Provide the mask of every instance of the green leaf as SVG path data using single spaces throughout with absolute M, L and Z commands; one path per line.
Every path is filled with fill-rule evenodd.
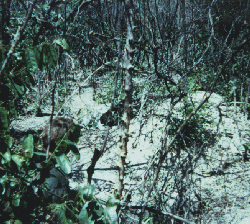
M 12 220 L 5 221 L 5 224 L 21 224 L 23 223 L 19 220 L 15 220 L 11 219 Z
M 51 68 L 55 68 L 57 64 L 58 57 L 57 56 L 57 52 L 53 45 L 47 45 L 46 48 L 46 57 Z
M 103 220 L 104 210 L 100 204 L 95 200 L 91 200 L 91 201 L 86 202 L 83 207 L 79 215 L 80 223 L 100 223 L 98 222 L 103 223 L 102 218 Z
M 0 52 L 0 63 L 2 63 L 5 59 L 5 57 L 6 49 L 2 48 L 2 47 L 1 45 Z
M 21 196 L 19 194 L 15 194 L 13 195 L 12 204 L 16 207 L 18 207 L 20 204 L 20 200 Z
M 64 39 L 57 39 L 53 41 L 53 44 L 56 44 L 60 46 L 65 50 L 68 50 L 69 49 L 69 45 L 68 45 L 66 40 Z
M 80 222 L 80 223 L 89 224 L 100 223 L 98 222 L 103 223 L 101 220 L 102 220 L 104 211 L 100 205 L 99 203 L 94 200 L 88 202 L 86 202 L 81 210 L 81 211 L 78 217 Z
M 71 165 L 69 160 L 67 156 L 63 153 L 63 154 L 55 156 L 56 158 L 56 160 L 59 165 L 66 174 L 69 174 L 71 171 Z
M 67 224 L 75 224 L 72 220 L 68 219 L 67 218 L 66 222 L 63 223 Z
M 11 187 L 10 187 L 7 185 L 8 186 L 6 190 L 6 193 L 5 193 L 7 197 L 10 197 L 11 193 Z
M 109 223 L 114 224 L 118 223 L 117 209 L 117 205 L 118 206 L 120 202 L 116 197 L 115 194 L 114 196 L 110 196 L 106 204 L 106 207 L 104 211 L 104 217 L 105 217 L 104 219 L 105 223 Z
M 108 200 L 106 204 L 107 207 L 113 207 L 119 205 L 120 201 L 113 196 L 109 196 Z
M 7 141 L 5 141 L 9 148 L 12 146 L 13 142 L 13 138 L 9 135 L 5 135 L 5 140 Z
M 56 205 L 52 210 L 53 213 L 55 213 L 59 222 L 58 223 L 62 224 L 66 223 L 64 224 L 68 224 L 72 223 L 72 221 L 67 219 L 66 214 L 65 215 L 66 208 L 64 204 L 56 204 Z
M 33 144 L 34 146 L 33 135 L 31 134 L 27 135 L 29 136 L 24 137 L 22 144 L 23 150 L 25 154 L 26 157 L 31 158 L 33 157 Z
M 24 157 L 23 157 L 19 155 L 13 155 L 12 158 L 13 162 L 14 161 L 20 171 L 20 167 L 21 168 L 23 162 L 25 161 Z
M 73 136 L 71 137 L 73 137 L 72 141 L 74 142 L 78 142 L 80 137 L 81 137 L 81 126 L 79 124 L 75 124 L 75 122 L 72 126 Z
M 80 159 L 80 155 L 79 151 L 74 142 L 73 142 L 69 140 L 68 140 L 63 141 L 67 144 L 67 148 L 72 151 L 72 152 L 77 159 L 79 160 Z
M 104 213 L 104 209 L 103 208 L 97 200 L 92 200 L 89 207 L 90 207 L 91 211 L 92 209 L 94 213 L 95 213 L 94 218 L 98 220 L 102 219 L 104 217 L 102 217 Z
M 117 208 L 115 207 L 106 207 L 104 211 L 104 217 L 105 217 L 104 219 L 105 223 L 113 224 L 117 224 L 118 222 L 117 210 Z
M 36 47 L 35 54 L 36 59 L 38 66 L 41 71 L 43 71 L 46 67 L 48 64 L 51 68 L 55 68 L 56 67 L 58 58 L 57 57 L 57 52 L 53 45 L 47 44 L 41 44 Z
M 7 110 L 4 109 L 6 108 L 0 107 L 0 130 L 8 130 L 9 126 L 8 118 L 8 114 Z
M 3 196 L 4 195 L 6 191 L 6 188 L 5 183 L 7 183 L 7 187 L 9 182 L 9 177 L 7 176 L 7 172 L 6 174 L 1 177 L 3 178 L 0 178 L 0 182 L 2 190 L 2 192 L 0 192 Z
M 9 101 L 9 116 L 15 118 L 17 117 L 17 110 L 16 112 L 14 101 Z
M 78 217 L 79 219 L 79 223 L 88 224 L 93 224 L 91 223 L 95 224 L 93 223 L 95 222 L 91 221 L 91 217 L 88 216 L 88 213 L 86 209 L 86 205 L 88 205 L 88 201 L 81 210 L 81 211 Z
M 32 85 L 33 87 L 36 84 L 34 79 L 30 72 L 27 70 L 20 70 L 22 71 L 18 71 L 20 78 L 21 76 L 22 85 L 23 85 L 28 88 L 30 89 Z
M 21 56 L 20 52 L 15 52 L 17 53 L 13 53 L 13 57 L 14 55 L 17 59 L 18 60 L 22 60 L 22 56 Z
M 43 45 L 41 44 L 42 45 L 38 45 L 35 50 L 35 55 L 38 67 L 41 71 L 44 71 L 45 67 L 46 68 L 43 62 Z
M 46 67 L 48 64 L 51 68 L 55 68 L 56 67 L 58 58 L 57 57 L 57 52 L 53 45 L 43 44 L 44 45 L 39 45 L 36 47 L 35 54 L 37 63 L 40 70 L 43 71 Z
M 29 49 L 25 51 L 25 58 L 27 69 L 32 72 L 33 72 L 38 69 L 38 66 L 35 54 L 33 50 Z
M 3 160 L 4 158 L 4 162 L 2 159 L 2 164 L 9 163 L 11 160 L 11 153 L 9 149 L 7 148 L 6 152 L 2 154 Z
M 36 84 L 33 76 L 31 73 L 27 72 L 26 75 L 27 76 L 26 80 L 27 86 L 32 86 L 30 85 L 34 86 Z
M 15 83 L 14 84 L 14 88 L 12 88 L 12 90 L 15 94 L 15 97 L 22 97 L 22 96 L 25 92 L 25 87 L 23 85 L 19 85 Z
M 73 220 L 67 219 L 66 215 L 65 211 L 66 213 L 66 209 L 64 204 L 57 204 L 53 210 L 51 211 L 54 212 L 56 214 L 58 221 L 58 223 L 63 224 L 75 224 L 71 221 Z
M 79 191 L 81 199 L 83 199 L 87 201 L 91 201 L 92 200 L 94 196 L 95 188 L 93 185 L 87 185 L 87 186 L 83 188 L 79 188 Z
M 44 152 L 34 152 L 35 155 L 40 156 L 46 157 L 46 153 Z

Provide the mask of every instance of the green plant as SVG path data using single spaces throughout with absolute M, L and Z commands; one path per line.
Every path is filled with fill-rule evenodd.
M 204 124 L 208 122 L 208 118 L 205 117 L 208 115 L 205 115 L 200 112 L 199 112 L 193 116 L 188 123 L 184 128 L 181 133 L 177 138 L 175 142 L 175 146 L 180 149 L 182 149 L 186 147 L 189 148 L 193 146 L 195 146 L 200 147 L 204 142 L 210 133 L 204 128 Z M 171 122 L 171 125 L 169 131 L 169 135 L 173 137 L 179 128 L 183 123 L 183 119 L 185 119 L 194 109 L 193 105 L 190 103 L 188 103 L 183 105 L 184 106 L 179 109 L 179 114 L 181 118 L 174 117 Z
M 0 206 L 2 209 L 0 216 L 1 221 L 6 222 L 11 221 L 20 223 L 25 222 L 34 223 L 44 221 L 55 221 L 61 223 L 116 223 L 117 216 L 115 211 L 120 201 L 111 196 L 108 201 L 105 210 L 94 197 L 95 186 L 89 185 L 84 188 L 79 188 L 78 193 L 69 189 L 67 178 L 63 171 L 69 172 L 69 162 L 65 154 L 61 148 L 61 144 L 66 143 L 79 159 L 79 151 L 77 154 L 75 145 L 70 140 L 64 140 L 64 135 L 58 143 L 60 146 L 56 149 L 56 153 L 51 156 L 49 160 L 45 160 L 46 156 L 44 152 L 37 152 L 34 146 L 37 144 L 34 137 L 30 134 L 23 139 L 22 144 L 22 150 L 16 150 L 12 143 L 13 138 L 9 134 L 9 129 L 8 112 L 2 107 L 0 107 L 0 139 L 2 144 L 0 146 L 0 155 L 1 159 L 0 168 L 0 193 L 1 191 Z M 78 130 L 78 125 L 72 128 Z M 55 168 L 59 165 L 62 169 Z M 55 185 L 58 181 L 61 185 Z
M 68 140 L 67 134 L 60 136 L 55 149 L 46 161 L 46 152 L 36 150 L 39 142 L 37 136 L 29 134 L 23 138 L 21 150 L 19 145 L 13 145 L 14 139 L 10 134 L 9 126 L 11 118 L 15 117 L 17 111 L 15 102 L 23 100 L 26 89 L 35 84 L 31 71 L 32 72 L 38 69 L 43 70 L 48 67 L 55 68 L 57 61 L 57 54 L 53 45 L 43 43 L 37 46 L 23 50 L 17 49 L 17 53 L 13 55 L 9 64 L 0 77 L 0 180 L 0 190 L 1 194 L 0 203 L 0 221 L 10 223 L 34 223 L 47 222 L 70 223 L 77 223 L 81 222 L 88 223 L 111 223 L 109 221 L 116 217 L 116 208 L 119 201 L 115 200 L 110 206 L 110 199 L 105 209 L 94 198 L 94 187 L 90 185 L 76 192 L 69 189 L 68 179 L 66 175 L 70 172 L 70 163 L 66 153 L 66 148 L 72 151 L 75 156 L 79 159 L 80 155 L 75 145 L 80 135 L 80 126 L 75 124 L 71 127 L 74 134 L 72 142 Z M 7 53 L 7 48 L 3 48 L 0 53 L 2 63 Z M 64 40 L 60 40 L 53 42 L 65 48 L 67 47 Z M 21 55 L 25 63 L 18 61 Z
M 89 130 L 92 129 L 96 129 L 98 127 L 98 123 L 94 117 L 91 117 L 91 118 L 87 126 L 87 127 Z
M 70 164 L 63 150 L 64 146 L 70 148 L 79 159 L 79 153 L 73 142 L 65 139 L 67 135 L 62 136 L 58 142 L 58 146 L 55 150 L 56 153 L 51 156 L 49 160 L 45 160 L 46 156 L 44 152 L 37 152 L 35 146 L 39 143 L 34 136 L 30 134 L 23 139 L 22 144 L 22 150 L 17 150 L 13 143 L 13 139 L 10 135 L 9 130 L 9 120 L 8 111 L 4 108 L 0 106 L 0 156 L 1 160 L 0 167 L 0 190 L 1 194 L 0 203 L 1 210 L 0 217 L 1 221 L 6 222 L 12 222 L 19 223 L 26 222 L 33 223 L 49 221 L 55 221 L 61 223 L 77 223 L 81 222 L 88 223 L 116 223 L 116 208 L 120 201 L 110 198 L 105 209 L 94 198 L 94 194 L 95 188 L 91 185 L 84 188 L 79 188 L 78 193 L 70 190 L 68 184 L 67 179 L 62 172 L 55 167 L 59 164 L 64 172 L 69 172 L 68 168 Z M 79 136 L 79 125 L 73 125 L 72 130 L 77 133 L 74 140 L 75 142 Z M 57 189 L 57 186 L 52 185 L 53 177 L 56 182 L 60 181 L 63 188 Z

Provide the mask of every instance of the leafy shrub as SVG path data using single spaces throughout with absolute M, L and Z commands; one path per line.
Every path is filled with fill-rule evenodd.
M 112 223 L 116 223 L 116 208 L 119 201 L 117 200 L 111 204 L 109 199 L 105 210 L 93 196 L 94 191 L 94 187 L 90 185 L 76 191 L 70 190 L 67 175 L 70 171 L 70 163 L 65 153 L 62 149 L 66 147 L 71 150 L 76 157 L 79 158 L 79 152 L 74 142 L 67 140 L 67 134 L 61 137 L 57 143 L 57 147 L 50 157 L 46 161 L 46 152 L 36 150 L 37 141 L 36 137 L 31 134 L 23 138 L 21 151 L 13 145 L 14 140 L 11 136 L 9 126 L 11 118 L 16 117 L 16 106 L 13 99 L 22 99 L 27 89 L 35 84 L 31 72 L 39 68 L 43 71 L 47 66 L 56 67 L 57 55 L 53 45 L 46 44 L 43 44 L 15 55 L 21 55 L 25 59 L 25 63 L 18 61 L 18 57 L 14 55 L 9 65 L 5 70 L 0 78 L 0 180 L 0 209 L 1 207 L 0 218 L 1 222 L 14 223 L 36 223 L 40 222 L 59 223 Z M 76 141 L 79 137 L 80 128 L 77 124 L 72 126 L 73 132 L 78 133 L 72 141 Z M 7 52 L 1 48 L 0 54 L 2 63 L 5 58 Z M 10 72 L 15 64 L 17 71 L 13 74 Z M 64 42 L 59 41 L 55 44 L 64 45 Z
M 196 114 L 191 118 L 189 122 L 184 128 L 181 133 L 177 138 L 175 142 L 176 147 L 180 149 L 184 149 L 185 147 L 189 148 L 193 146 L 195 146 L 200 147 L 204 142 L 209 134 L 209 132 L 204 128 L 204 124 L 208 122 L 208 121 L 202 113 L 197 113 L 199 114 Z M 171 125 L 169 131 L 169 135 L 173 137 L 179 128 L 183 123 L 183 119 L 181 119 L 176 117 L 172 119 Z M 191 104 L 189 104 L 185 105 L 180 109 L 181 113 L 180 116 L 184 118 L 184 119 L 192 112 L 194 108 Z

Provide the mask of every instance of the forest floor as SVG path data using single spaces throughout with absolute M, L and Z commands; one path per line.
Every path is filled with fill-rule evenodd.
M 243 144 L 247 144 L 250 140 L 248 130 L 250 130 L 250 123 L 238 107 L 231 106 L 223 104 L 223 98 L 216 94 L 213 94 L 210 99 L 210 105 L 206 112 L 216 124 L 206 128 L 215 132 L 218 127 L 214 144 L 205 152 L 206 157 L 199 160 L 194 171 L 192 179 L 195 184 L 196 192 L 200 192 L 201 200 L 206 203 L 201 216 L 202 223 L 249 223 L 250 217 L 249 213 L 250 209 L 250 165 L 249 161 L 243 162 L 241 153 Z M 131 202 L 132 205 L 136 205 L 140 202 L 142 194 L 144 175 L 145 170 L 149 167 L 150 160 L 161 146 L 161 137 L 163 137 L 163 131 L 164 123 L 159 118 L 155 117 L 145 125 L 140 134 L 140 123 L 138 118 L 131 121 L 130 132 L 132 136 L 129 140 L 127 162 L 128 164 L 125 181 L 125 192 L 133 192 Z M 99 199 L 105 201 L 115 187 L 117 180 L 117 173 L 116 169 L 119 153 L 118 144 L 120 131 L 118 125 L 111 128 L 106 152 L 98 162 L 93 177 L 93 181 L 98 190 L 96 196 Z M 90 164 L 91 159 L 95 147 L 100 148 L 105 134 L 105 130 L 86 131 L 80 142 L 81 152 L 81 160 L 72 162 L 74 170 L 83 171 L 84 175 L 83 182 L 71 181 L 72 187 L 78 185 L 85 185 L 87 177 L 86 170 Z M 90 94 L 94 93 L 91 88 L 82 94 L 81 98 L 86 99 L 82 104 L 83 108 L 86 106 L 96 112 L 98 107 Z M 199 103 L 205 92 L 199 92 L 193 95 L 193 100 Z M 169 101 L 156 108 L 159 115 L 164 109 L 169 107 Z M 73 100 L 73 105 L 82 105 L 77 95 Z M 220 102 L 221 113 L 217 108 Z M 221 122 L 218 121 L 221 115 Z
M 241 152 L 244 150 L 243 145 L 250 143 L 250 122 L 241 110 L 241 108 L 233 104 L 225 103 L 223 97 L 217 94 L 212 94 L 207 107 L 203 114 L 213 123 L 204 127 L 209 131 L 214 133 L 213 144 L 208 144 L 204 153 L 205 156 L 199 158 L 193 169 L 193 173 L 189 176 L 192 180 L 192 191 L 198 194 L 203 205 L 201 212 L 197 217 L 203 223 L 242 223 L 250 223 L 250 161 L 243 162 Z M 145 173 L 150 167 L 151 161 L 155 154 L 161 147 L 162 143 L 161 139 L 164 137 L 165 123 L 161 116 L 166 111 L 170 108 L 170 102 L 167 100 L 158 104 L 151 105 L 154 111 L 152 117 L 145 122 L 138 116 L 131 120 L 130 129 L 131 138 L 129 139 L 125 183 L 125 195 L 131 195 L 130 205 L 137 205 L 143 202 L 145 194 Z M 82 137 L 77 145 L 80 151 L 81 157 L 78 161 L 69 155 L 72 165 L 73 178 L 70 181 L 70 186 L 76 189 L 79 185 L 84 187 L 87 183 L 87 168 L 91 163 L 91 159 L 95 148 L 100 149 L 102 145 L 108 129 L 98 121 L 98 118 L 109 109 L 109 104 L 100 104 L 94 100 L 94 91 L 92 87 L 86 87 L 80 94 L 75 92 L 64 106 L 69 115 L 74 118 L 76 122 L 82 125 Z M 121 133 L 119 126 L 113 126 L 110 130 L 105 152 L 96 165 L 92 183 L 96 188 L 96 192 L 95 197 L 102 202 L 106 201 L 116 188 L 118 176 L 116 168 L 119 154 L 119 137 Z M 49 117 L 44 117 L 24 116 L 12 122 L 12 128 L 25 132 L 29 129 L 42 130 L 44 125 Z M 204 97 L 204 92 L 200 91 L 190 96 L 195 105 Z M 166 207 L 167 211 L 171 212 L 171 202 Z M 130 222 L 137 217 L 131 217 Z M 135 219 L 133 223 L 138 223 Z M 167 170 L 163 170 L 167 174 Z

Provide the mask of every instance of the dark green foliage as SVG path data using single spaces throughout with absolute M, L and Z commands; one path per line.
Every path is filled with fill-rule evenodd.
M 69 46 L 66 40 L 64 39 L 57 39 L 56 41 L 55 39 L 53 43 L 59 45 L 60 46 L 65 50 L 69 50 Z
M 72 138 L 73 143 L 74 142 L 78 142 L 78 141 L 81 136 L 81 126 L 78 124 L 74 123 L 72 127 L 72 133 L 73 131 Z
M 38 66 L 35 53 L 34 52 L 32 49 L 29 49 L 25 51 L 25 59 L 27 67 L 28 70 L 32 72 L 36 71 L 38 67 Z
M 0 78 L 0 102 L 9 112 L 11 117 L 15 117 L 17 113 L 16 109 L 19 102 L 22 97 L 31 86 L 35 85 L 34 79 L 30 72 L 35 72 L 38 68 L 42 71 L 49 66 L 49 67 L 54 68 L 57 63 L 57 53 L 54 46 L 50 44 L 43 43 L 39 45 L 34 48 L 29 48 L 24 51 L 17 49 L 17 53 L 13 54 L 11 58 L 11 62 L 6 68 Z M 7 53 L 7 49 L 3 48 L 1 51 L 1 66 L 3 62 Z M 16 72 L 11 72 L 14 70 Z
M 47 66 L 51 66 L 49 67 L 53 68 L 56 66 L 57 62 L 57 53 L 53 45 L 43 44 L 41 44 L 36 47 L 34 56 L 35 56 L 32 61 L 35 63 L 36 60 L 38 67 L 41 71 L 45 70 Z
M 71 140 L 68 140 L 68 134 L 61 135 L 56 143 L 56 150 L 52 154 L 48 160 L 46 160 L 46 153 L 42 151 L 37 151 L 36 147 L 40 144 L 35 134 L 29 134 L 23 138 L 21 150 L 13 145 L 13 140 L 10 134 L 9 129 L 10 119 L 16 116 L 17 112 L 17 104 L 21 100 L 28 89 L 35 84 L 35 82 L 31 73 L 38 69 L 43 70 L 48 67 L 53 68 L 57 65 L 57 52 L 54 45 L 43 43 L 35 47 L 23 49 L 16 49 L 17 53 L 13 55 L 9 64 L 0 77 L 0 178 L 0 209 L 1 207 L 0 218 L 1 222 L 30 223 L 50 222 L 53 223 L 78 223 L 85 218 L 83 216 L 87 210 L 88 216 L 87 220 L 93 223 L 93 220 L 104 224 L 103 217 L 103 208 L 93 197 L 93 193 L 91 199 L 77 196 L 76 192 L 69 189 L 68 175 L 71 171 L 71 166 L 68 157 L 66 156 L 67 150 L 71 150 L 78 160 L 81 157 L 75 144 L 81 135 L 81 127 L 75 123 L 72 127 L 72 131 Z M 66 40 L 62 39 L 54 42 L 54 43 L 68 50 Z M 7 52 L 7 48 L 2 48 L 0 54 L 2 64 Z M 23 62 L 20 61 L 22 55 Z M 94 192 L 93 186 L 91 191 Z M 55 168 L 59 165 L 60 168 Z
M 204 115 L 200 113 L 194 115 L 188 123 L 181 132 L 181 134 L 177 136 L 177 138 L 175 142 L 175 146 L 179 149 L 183 149 L 193 147 L 201 147 L 204 142 L 208 137 L 210 135 L 208 131 L 204 128 L 204 124 L 208 123 L 208 119 L 204 117 Z M 173 118 L 172 117 L 171 126 L 168 133 L 170 136 L 174 136 L 177 131 L 183 123 L 184 121 L 183 119 Z M 192 111 L 193 107 L 189 105 L 185 107 L 187 108 L 183 110 L 182 113 L 185 119 Z
M 0 130 L 3 131 L 9 131 L 9 125 L 8 114 L 5 108 L 1 107 L 0 108 Z M 2 138 L 5 136 L 0 136 Z
M 82 223 L 102 223 L 106 223 L 103 220 L 102 216 L 103 214 L 103 209 L 97 201 L 93 200 L 94 201 L 88 201 L 83 207 L 79 215 L 79 221 Z
M 0 108 L 1 135 L 0 156 L 1 161 L 0 180 L 0 189 L 1 193 L 0 204 L 1 209 L 0 218 L 2 222 L 13 220 L 18 220 L 24 223 L 34 223 L 48 221 L 63 223 L 77 223 L 81 222 L 88 223 L 111 223 L 104 218 L 104 208 L 94 198 L 94 194 L 95 188 L 91 185 L 79 190 L 78 197 L 76 192 L 69 189 L 69 185 L 67 173 L 70 173 L 70 165 L 68 159 L 64 153 L 56 153 L 55 156 L 46 161 L 45 153 L 39 152 L 35 152 L 35 139 L 31 133 L 22 140 L 22 151 L 16 151 L 11 142 L 11 138 L 8 134 L 9 129 L 7 112 L 4 108 Z M 74 143 L 68 140 L 63 140 L 67 145 L 79 159 L 80 155 Z M 113 213 L 116 209 L 109 209 L 105 214 L 109 217 L 115 217 Z M 116 208 L 118 200 L 116 203 L 106 205 L 111 208 Z M 79 130 L 78 124 L 76 125 L 74 130 Z M 57 163 L 61 168 L 55 168 Z M 46 220 L 47 215 L 49 215 L 49 220 Z
M 181 148 L 190 147 L 194 144 L 198 146 L 201 146 L 203 142 L 204 138 L 204 137 L 201 135 L 205 133 L 205 130 L 202 131 L 202 123 L 197 122 L 197 116 L 195 116 L 193 120 L 186 125 L 181 134 L 181 135 L 178 136 L 176 140 L 176 147 Z M 172 123 L 173 121 L 173 126 L 171 127 L 174 127 L 169 130 L 169 134 L 172 136 L 176 133 L 179 127 L 183 124 L 183 120 L 181 119 L 173 118 Z

